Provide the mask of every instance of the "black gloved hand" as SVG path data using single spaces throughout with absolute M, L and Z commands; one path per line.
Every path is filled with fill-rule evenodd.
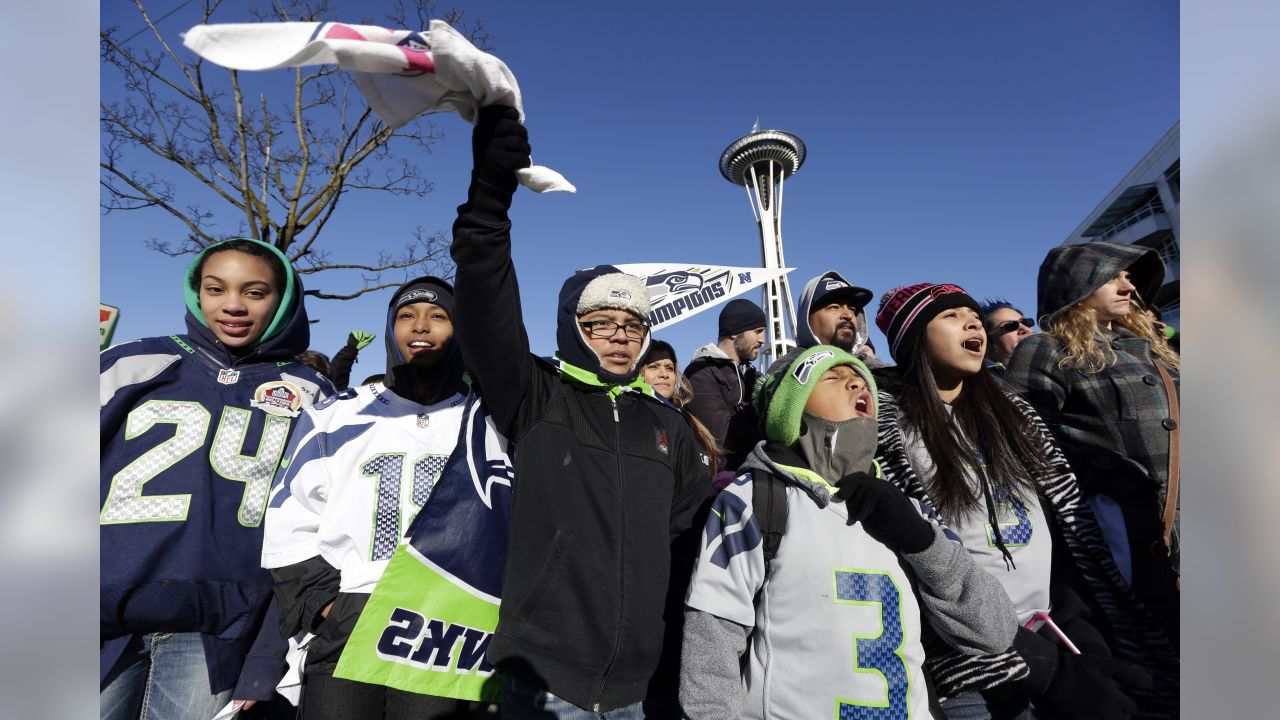
M 1058 718 L 1095 718 L 1099 720 L 1128 720 L 1138 709 L 1136 701 L 1126 693 L 1125 689 L 1142 689 L 1151 687 L 1152 679 L 1148 673 L 1129 663 L 1110 657 L 1094 655 L 1079 655 L 1059 650 L 1057 669 L 1046 691 L 1034 700 L 1037 717 L 1052 720 Z
M 850 523 L 862 522 L 864 528 L 873 538 L 898 553 L 914 553 L 924 551 L 934 540 L 933 525 L 919 515 L 918 510 L 900 490 L 890 482 L 860 472 L 845 476 L 836 483 L 837 490 L 834 499 L 845 503 Z
M 531 151 L 526 130 L 519 120 L 519 113 L 513 106 L 491 105 L 480 108 L 472 137 L 473 163 L 473 178 L 505 192 L 509 195 L 515 192 L 517 184 L 514 171 L 531 166 Z

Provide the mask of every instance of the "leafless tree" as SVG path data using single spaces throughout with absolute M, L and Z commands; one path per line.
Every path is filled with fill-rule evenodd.
M 271 242 L 289 257 L 301 274 L 314 276 L 331 271 L 359 271 L 361 287 L 323 290 L 314 279 L 306 293 L 319 298 L 346 299 L 399 284 L 399 280 L 382 282 L 383 272 L 424 270 L 452 276 L 444 235 L 419 226 L 400 251 L 346 246 L 341 258 L 321 242 L 322 233 L 344 195 L 357 190 L 420 198 L 432 190 L 432 183 L 423 175 L 420 161 L 443 135 L 431 120 L 421 118 L 394 130 L 374 117 L 348 75 L 333 66 L 298 68 L 276 96 L 246 97 L 239 73 L 208 63 L 176 44 L 177 33 L 166 36 L 141 0 L 134 0 L 143 28 L 127 37 L 120 28 L 108 28 L 99 33 L 103 72 L 116 74 L 124 90 L 123 98 L 101 102 L 101 205 L 104 212 L 159 209 L 182 222 L 188 231 L 183 241 L 148 240 L 148 247 L 172 256 L 193 253 L 227 236 L 242 235 Z M 394 28 L 425 29 L 432 17 L 447 21 L 484 50 L 492 41 L 481 19 L 467 19 L 459 8 L 439 11 L 431 0 L 398 0 L 385 22 Z M 329 0 L 271 0 L 269 9 L 252 11 L 258 21 L 321 21 L 337 14 Z M 222 0 L 203 0 L 202 23 L 213 22 Z M 325 282 L 335 282 L 340 273 L 322 275 Z M 364 257 L 346 258 L 352 252 L 365 253 Z

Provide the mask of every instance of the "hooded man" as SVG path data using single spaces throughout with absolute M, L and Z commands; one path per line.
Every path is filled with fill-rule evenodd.
M 870 368 L 875 369 L 889 366 L 871 352 L 864 350 L 869 338 L 865 307 L 873 297 L 870 290 L 850 284 L 838 272 L 831 270 L 811 279 L 802 289 L 796 316 L 803 319 L 796 328 L 796 343 L 800 349 L 825 344 L 836 346 L 858 357 Z
M 303 660 L 302 716 L 305 720 L 401 718 L 429 719 L 447 717 L 458 708 L 455 700 L 333 677 L 338 661 L 364 607 L 414 516 L 427 500 L 459 437 L 466 391 L 452 320 L 455 310 L 453 288 L 445 281 L 429 275 L 406 282 L 389 298 L 386 328 L 387 371 L 384 381 L 348 389 L 306 411 L 278 470 L 267 508 L 261 564 L 272 571 L 282 636 L 314 633 Z
M 759 373 L 750 364 L 757 356 L 764 343 L 766 318 L 762 308 L 747 300 L 739 298 L 726 303 L 718 317 L 718 341 L 699 348 L 684 373 L 693 388 L 693 398 L 687 409 L 706 426 L 725 453 L 725 468 L 734 471 L 758 440 L 756 417 L 750 402 Z
M 531 356 L 511 250 L 509 208 L 517 186 L 515 171 L 530 164 L 527 134 L 515 109 L 493 105 L 482 109 L 473 133 L 474 169 L 467 202 L 459 208 L 451 251 L 457 266 L 457 332 L 466 362 L 498 430 L 511 442 L 515 474 L 510 537 L 498 626 L 486 658 L 505 674 L 503 717 L 580 717 L 585 713 L 630 718 L 665 688 L 649 687 L 659 668 L 668 621 L 678 622 L 683 580 L 672 581 L 672 542 L 688 534 L 693 515 L 710 484 L 694 438 L 678 410 L 654 397 L 638 376 L 640 361 L 649 343 L 649 300 L 643 281 L 605 264 L 577 272 L 563 283 L 557 307 L 556 357 L 550 361 Z

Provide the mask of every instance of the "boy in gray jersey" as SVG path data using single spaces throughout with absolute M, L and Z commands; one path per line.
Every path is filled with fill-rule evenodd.
M 687 598 L 680 687 L 681 707 L 688 718 L 837 718 L 931 718 L 929 694 L 923 676 L 924 652 L 920 643 L 921 609 L 937 633 L 964 653 L 994 653 L 1009 648 L 1017 625 L 1011 602 L 997 582 L 977 568 L 968 554 L 941 525 L 923 518 L 937 514 L 871 474 L 876 443 L 876 391 L 869 370 L 849 353 L 832 346 L 815 346 L 786 357 L 771 369 L 755 398 L 766 437 L 750 454 L 739 478 L 716 498 L 706 524 L 702 546 Z M 772 558 L 767 560 L 752 484 L 755 473 L 785 486 L 787 528 Z

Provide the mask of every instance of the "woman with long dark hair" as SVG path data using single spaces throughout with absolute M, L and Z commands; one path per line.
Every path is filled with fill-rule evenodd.
M 887 337 L 898 367 L 881 373 L 880 461 L 885 477 L 911 495 L 929 500 L 978 564 L 1002 583 L 1023 624 L 1011 652 L 966 659 L 935 643 L 929 666 L 949 718 L 1129 717 L 1139 708 L 1133 694 L 1151 682 L 1139 667 L 1169 676 L 1161 679 L 1176 684 L 1176 661 L 1150 620 L 1125 587 L 1070 470 L 1031 406 L 1008 393 L 983 364 L 986 342 L 977 302 L 957 285 L 923 283 L 892 290 L 882 298 L 876 322 Z M 1152 700 L 1144 698 L 1144 711 L 1153 708 Z

